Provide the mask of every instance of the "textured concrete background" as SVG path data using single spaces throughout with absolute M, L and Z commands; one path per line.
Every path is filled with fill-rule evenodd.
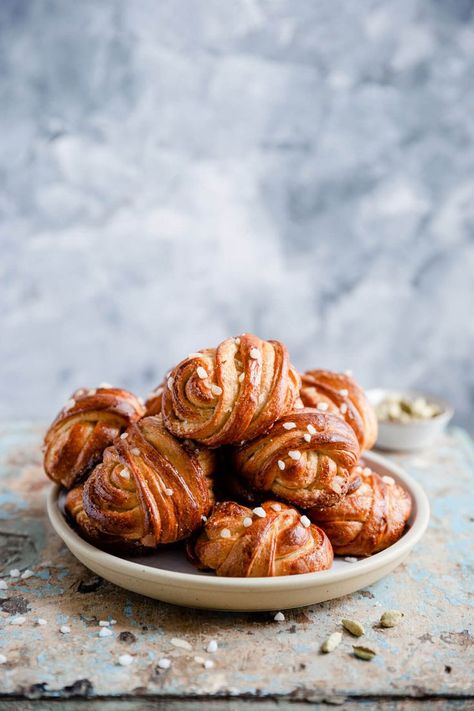
M 474 29 L 472 0 L 345 0 L 335 3 L 324 0 L 151 0 L 117 1 L 3 0 L 0 4 L 0 368 L 0 416 L 49 418 L 74 388 L 107 380 L 146 393 L 169 365 L 189 352 L 245 330 L 285 340 L 297 366 L 351 367 L 365 385 L 413 384 L 447 396 L 457 407 L 459 421 L 467 425 L 474 400 L 473 239 L 474 217 Z

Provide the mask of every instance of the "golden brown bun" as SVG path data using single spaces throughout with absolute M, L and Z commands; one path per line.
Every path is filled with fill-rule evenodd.
M 110 544 L 118 543 L 120 539 L 112 536 L 107 536 L 98 529 L 84 511 L 83 500 L 84 483 L 81 484 L 68 491 L 65 501 L 65 511 L 80 531 L 83 536 L 93 542 L 106 546 Z
M 192 443 L 182 442 L 169 433 L 163 424 L 162 416 L 150 416 L 142 419 L 127 430 L 126 437 L 117 439 L 112 447 L 106 449 L 102 463 L 97 466 L 89 477 L 84 487 L 83 502 L 84 511 L 93 527 L 109 537 L 122 540 L 124 544 L 134 543 L 146 547 L 155 547 L 159 544 L 174 542 L 188 537 L 202 525 L 202 517 L 208 514 L 213 502 L 211 482 L 215 459 L 214 453 L 203 447 L 196 448 Z
M 211 348 L 189 356 L 170 372 L 162 398 L 162 411 L 166 426 L 177 437 L 193 439 L 212 447 L 253 439 L 265 431 L 280 417 L 292 409 L 300 388 L 300 376 L 289 361 L 286 347 L 278 341 L 264 341 L 253 335 L 246 334 L 239 337 L 225 340 L 216 348 Z
M 246 479 L 254 489 L 270 492 L 278 498 L 304 508 L 333 505 L 344 496 L 348 488 L 351 471 L 358 461 L 359 446 L 353 430 L 341 418 L 309 408 L 304 408 L 293 412 L 278 420 L 268 433 L 234 450 L 234 463 L 237 474 Z
M 242 577 L 263 577 L 289 575 L 318 571 L 330 568 L 333 560 L 333 554 L 330 542 L 324 533 L 317 527 L 312 525 L 305 527 L 301 521 L 301 512 L 282 503 L 268 501 L 261 505 L 267 516 L 261 518 L 254 514 L 251 509 L 231 501 L 216 504 L 216 507 L 194 545 L 194 554 L 203 567 L 215 570 L 218 576 Z M 251 526 L 245 527 L 243 523 L 246 518 L 252 519 Z
M 154 390 L 148 397 L 145 403 L 146 415 L 156 415 L 161 414 L 162 406 L 162 397 L 164 390 L 165 382 L 163 382 L 158 386 Z
M 360 476 L 361 482 L 360 486 L 333 507 L 326 509 L 312 509 L 307 513 L 310 518 L 325 530 L 332 543 L 336 554 L 345 555 L 367 556 L 389 547 L 401 537 L 410 514 L 412 505 L 410 495 L 389 477 L 385 479 L 368 468 L 363 469 L 357 468 L 355 473 Z
M 306 407 L 317 408 L 320 403 L 327 412 L 340 416 L 353 428 L 362 451 L 369 449 L 374 445 L 377 437 L 377 421 L 374 409 L 364 392 L 350 376 L 346 374 L 319 369 L 306 372 L 302 376 L 302 385 L 300 393 L 301 400 Z
M 49 428 L 45 436 L 44 468 L 47 475 L 54 481 L 69 489 L 101 460 L 104 451 L 122 431 L 145 414 L 144 407 L 133 394 L 123 389 L 100 387 L 92 390 L 81 389 L 76 391 L 69 402 L 60 412 Z

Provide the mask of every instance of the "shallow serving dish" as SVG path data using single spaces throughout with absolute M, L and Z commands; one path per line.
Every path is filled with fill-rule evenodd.
M 218 610 L 245 611 L 288 609 L 312 604 L 343 596 L 369 585 L 386 575 L 402 562 L 425 532 L 429 519 L 429 503 L 423 490 L 403 469 L 379 455 L 368 453 L 363 456 L 364 461 L 380 474 L 391 476 L 408 490 L 413 500 L 413 509 L 406 531 L 400 540 L 387 549 L 370 557 L 351 562 L 337 558 L 331 570 L 306 574 L 268 578 L 225 578 L 198 571 L 186 559 L 182 545 L 168 546 L 157 552 L 141 557 L 120 556 L 102 551 L 85 541 L 71 528 L 64 515 L 60 501 L 60 488 L 56 486 L 51 489 L 48 499 L 48 513 L 52 526 L 70 550 L 83 564 L 102 577 L 126 589 L 173 604 Z
M 432 445 L 444 430 L 454 414 L 452 407 L 442 399 L 414 390 L 400 390 L 379 388 L 366 391 L 370 401 L 375 407 L 390 395 L 395 394 L 410 398 L 423 397 L 428 403 L 437 405 L 442 412 L 426 420 L 414 420 L 407 423 L 378 420 L 378 434 L 376 447 L 387 450 L 402 451 L 411 451 L 425 448 Z

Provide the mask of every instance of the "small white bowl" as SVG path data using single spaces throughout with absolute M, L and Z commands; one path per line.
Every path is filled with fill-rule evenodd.
M 378 435 L 376 444 L 377 448 L 389 450 L 409 451 L 422 449 L 431 446 L 445 429 L 454 414 L 453 408 L 446 402 L 436 397 L 414 390 L 408 390 L 380 389 L 367 390 L 367 395 L 374 408 L 388 396 L 395 394 L 401 396 L 410 398 L 423 397 L 428 403 L 437 405 L 441 411 L 437 416 L 424 420 L 415 420 L 405 423 L 378 420 Z

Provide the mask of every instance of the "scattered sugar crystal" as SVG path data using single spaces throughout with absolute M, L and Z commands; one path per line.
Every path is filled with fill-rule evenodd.
M 104 627 L 100 629 L 98 637 L 103 638 L 113 636 L 113 632 L 108 627 Z
M 129 654 L 124 654 L 120 656 L 119 655 L 118 661 L 121 666 L 128 666 L 132 664 L 134 660 L 134 658 Z
M 172 638 L 170 641 L 171 644 L 176 647 L 190 651 L 192 650 L 192 645 L 187 641 L 183 639 L 177 638 Z

